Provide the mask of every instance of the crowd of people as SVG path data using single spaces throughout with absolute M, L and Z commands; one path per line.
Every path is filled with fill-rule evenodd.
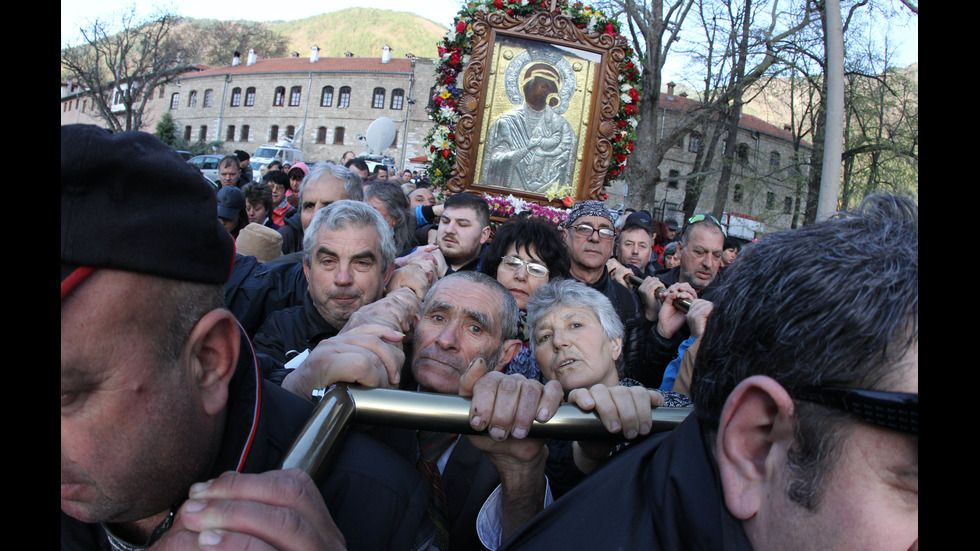
M 382 168 L 369 175 L 362 159 L 263 167 L 257 182 L 241 174 L 241 154 L 220 163 L 221 187 L 216 191 L 170 148 L 149 134 L 71 125 L 62 127 L 62 549 L 369 549 L 373 550 L 570 549 L 917 549 L 917 208 L 906 199 L 872 195 L 855 211 L 743 244 L 709 214 L 696 214 L 683 222 L 657 221 L 643 209 L 617 216 L 600 201 L 579 201 L 562 228 L 540 218 L 516 218 L 493 225 L 485 198 L 465 191 L 437 201 L 432 189 L 405 170 L 395 178 Z M 471 435 L 383 426 L 352 426 L 323 477 L 276 467 L 329 386 L 337 382 L 469 398 Z M 532 423 L 547 423 L 564 403 L 594 413 L 611 436 L 607 440 L 530 438 Z M 673 431 L 654 431 L 651 412 L 664 406 L 691 412 Z

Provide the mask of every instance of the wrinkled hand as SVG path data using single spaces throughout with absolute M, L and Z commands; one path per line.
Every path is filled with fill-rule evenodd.
M 421 311 L 422 303 L 414 290 L 409 287 L 400 287 L 389 292 L 382 298 L 372 303 L 366 304 L 353 313 L 339 333 L 343 334 L 364 325 L 382 325 L 410 336 L 414 326 L 414 319 Z
M 606 267 L 610 278 L 624 286 L 632 290 L 632 285 L 625 280 L 627 274 L 632 273 L 631 269 L 622 265 L 616 258 L 612 257 L 606 261 Z
M 691 335 L 696 338 L 700 338 L 704 331 L 708 317 L 713 308 L 713 303 L 709 301 L 701 299 L 695 299 L 692 303 L 686 315 L 686 321 L 691 331 Z
M 436 271 L 437 279 L 445 275 L 448 265 L 443 254 L 437 244 L 430 245 L 421 245 L 408 255 L 396 259 L 395 264 L 399 267 L 408 265 L 413 261 L 422 258 L 428 258 L 435 262 L 437 268 Z M 435 205 L 434 210 L 442 211 L 442 205 Z
M 659 289 L 666 289 L 665 285 L 659 278 L 653 277 L 646 277 L 637 290 L 643 303 L 645 316 L 649 321 L 653 321 L 658 318 L 661 305 L 660 301 L 657 299 L 656 294 Z
M 600 383 L 588 388 L 573 389 L 569 394 L 569 402 L 586 411 L 595 411 L 607 430 L 612 433 L 621 433 L 628 441 L 649 434 L 652 428 L 652 409 L 663 406 L 665 402 L 662 395 L 658 391 L 638 386 L 631 387 L 619 386 L 608 387 Z M 608 442 L 579 441 L 574 444 L 573 455 L 576 464 L 582 472 L 589 473 L 603 461 L 616 446 Z
M 345 550 L 345 539 L 333 521 L 317 487 L 306 473 L 298 469 L 291 469 L 258 474 L 244 474 L 228 472 L 211 481 L 191 486 L 188 500 L 179 509 L 171 529 L 151 549 L 158 551 L 197 549 L 222 550 L 275 550 L 279 549 L 332 550 Z
M 416 295 L 420 301 L 424 299 L 429 288 L 439 278 L 436 257 L 429 252 L 415 257 L 406 264 L 395 269 L 386 287 L 386 295 L 398 289 L 405 287 L 410 288 Z
M 675 283 L 668 288 L 658 314 L 657 332 L 664 338 L 672 338 L 675 333 L 686 323 L 686 312 L 674 306 L 674 300 L 684 298 L 693 301 L 698 298 L 697 293 L 688 283 Z
M 284 378 L 282 387 L 310 401 L 313 390 L 325 389 L 338 382 L 356 383 L 373 388 L 396 388 L 400 381 L 401 371 L 406 357 L 401 343 L 405 337 L 404 333 L 381 324 L 362 324 L 352 329 L 322 341 L 312 350 L 307 358 Z

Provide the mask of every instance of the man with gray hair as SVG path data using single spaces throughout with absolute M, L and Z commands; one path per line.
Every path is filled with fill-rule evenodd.
M 303 235 L 317 211 L 333 202 L 345 199 L 363 201 L 362 182 L 358 176 L 349 170 L 336 164 L 324 162 L 315 164 L 304 178 L 299 190 L 299 201 L 297 212 L 284 219 L 284 224 L 279 230 L 283 237 L 283 254 L 288 255 L 301 251 L 303 244 Z
M 271 379 L 279 383 L 286 374 L 281 369 L 295 356 L 313 348 L 322 340 L 336 335 L 356 310 L 381 298 L 394 269 L 395 247 L 392 234 L 385 220 L 376 209 L 361 201 L 340 200 L 320 209 L 314 216 L 304 235 L 302 266 L 308 289 L 302 304 L 272 312 L 256 333 L 254 343 L 257 351 L 274 360 L 276 370 L 265 374 Z

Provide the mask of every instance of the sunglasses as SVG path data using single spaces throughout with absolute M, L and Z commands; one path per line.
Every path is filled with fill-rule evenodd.
M 687 220 L 687 224 L 690 225 L 706 220 L 713 222 L 717 226 L 724 231 L 724 228 L 720 222 L 716 218 L 709 214 L 703 213 L 699 213 L 701 214 L 696 214 Z
M 829 407 L 857 415 L 867 422 L 879 426 L 917 435 L 918 421 L 918 394 L 884 391 L 830 387 L 809 386 L 791 393 L 796 399 Z
M 508 255 L 501 258 L 503 265 L 515 272 L 519 271 L 521 268 L 526 267 L 529 274 L 539 278 L 544 278 L 548 276 L 549 272 L 548 268 L 543 265 L 537 263 L 524 261 L 524 260 L 516 256 Z

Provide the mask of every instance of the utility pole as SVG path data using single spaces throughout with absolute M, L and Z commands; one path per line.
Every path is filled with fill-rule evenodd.
M 816 218 L 820 220 L 835 213 L 837 208 L 841 169 L 843 130 L 844 97 L 843 80 L 843 50 L 842 23 L 839 0 L 825 0 L 824 17 L 827 89 L 828 93 L 822 171 Z

